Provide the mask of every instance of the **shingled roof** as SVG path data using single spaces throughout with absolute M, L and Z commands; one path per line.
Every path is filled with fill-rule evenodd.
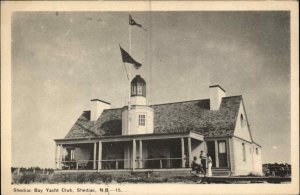
M 209 99 L 163 104 L 152 105 L 154 112 L 154 133 L 158 134 L 166 133 L 187 132 L 192 131 L 208 137 L 233 135 L 240 104 L 242 100 L 242 96 L 233 96 L 229 97 L 223 97 L 219 110 L 210 110 Z M 103 112 L 97 121 L 90 121 L 90 111 L 84 111 L 71 129 L 65 137 L 66 138 L 89 138 L 102 136 L 121 135 L 122 133 L 122 108 L 115 109 L 108 109 L 103 111 Z

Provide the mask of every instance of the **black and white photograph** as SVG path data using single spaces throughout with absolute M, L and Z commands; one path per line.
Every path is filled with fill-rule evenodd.
M 299 189 L 299 120 L 298 89 L 299 65 L 295 58 L 298 54 L 298 30 L 293 29 L 298 25 L 298 9 L 291 9 L 298 4 L 293 2 L 267 4 L 258 9 L 232 7 L 220 10 L 200 2 L 192 2 L 183 5 L 170 2 L 170 9 L 163 8 L 169 2 L 141 2 L 123 2 L 119 9 L 113 1 L 110 8 L 100 2 L 93 4 L 65 4 L 64 9 L 57 3 L 45 9 L 37 2 L 38 8 L 30 9 L 30 4 L 0 2 L 4 11 L 1 24 L 1 56 L 8 60 L 1 59 L 1 129 L 2 161 L 1 170 L 5 169 L 5 189 L 5 194 L 133 194 L 150 194 L 154 192 L 158 194 L 234 194 L 229 189 L 237 189 L 240 194 L 296 194 Z M 221 191 L 224 186 L 229 191 Z M 9 33 L 3 33 L 9 27 Z

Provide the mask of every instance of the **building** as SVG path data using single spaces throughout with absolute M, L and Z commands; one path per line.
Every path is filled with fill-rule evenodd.
M 92 170 L 101 172 L 107 170 L 128 170 L 132 171 L 149 170 L 189 170 L 193 156 L 199 157 L 201 151 L 211 157 L 212 161 L 213 174 L 236 175 L 246 175 L 251 173 L 262 174 L 261 146 L 254 142 L 249 125 L 242 96 L 234 96 L 226 97 L 224 89 L 218 85 L 210 86 L 210 99 L 205 99 L 154 105 L 147 105 L 146 92 L 146 81 L 138 74 L 131 82 L 131 89 L 130 106 L 111 109 L 110 103 L 97 99 L 91 99 L 92 106 L 91 111 L 84 111 L 64 139 L 55 139 L 56 146 L 55 165 L 57 170 Z

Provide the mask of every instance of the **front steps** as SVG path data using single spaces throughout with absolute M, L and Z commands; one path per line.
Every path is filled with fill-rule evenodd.
M 231 171 L 227 169 L 212 169 L 212 176 L 231 176 Z

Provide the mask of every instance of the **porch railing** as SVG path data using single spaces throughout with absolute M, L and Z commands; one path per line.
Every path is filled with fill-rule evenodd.
M 135 169 L 159 169 L 178 168 L 189 167 L 189 164 L 188 159 L 176 158 L 154 158 L 140 159 L 138 158 L 134 160 L 134 165 Z M 59 163 L 59 169 L 66 170 L 89 170 L 98 169 L 99 164 L 99 160 L 72 160 L 68 161 L 64 160 L 56 163 Z M 133 168 L 132 159 L 104 159 L 102 160 L 101 161 L 101 165 L 100 169 L 102 170 L 125 169 L 131 169 Z
M 91 170 L 95 167 L 93 166 L 94 160 L 71 160 L 69 161 L 61 161 L 61 169 L 66 170 L 80 169 L 85 170 Z
M 132 159 L 103 159 L 105 160 L 101 160 L 101 169 L 125 169 L 126 165 L 127 167 L 131 167 L 131 165 Z M 126 164 L 127 162 L 127 166 Z
M 152 158 L 150 159 L 142 159 L 143 164 L 143 168 L 148 169 L 154 169 L 171 168 L 182 168 L 182 158 Z

